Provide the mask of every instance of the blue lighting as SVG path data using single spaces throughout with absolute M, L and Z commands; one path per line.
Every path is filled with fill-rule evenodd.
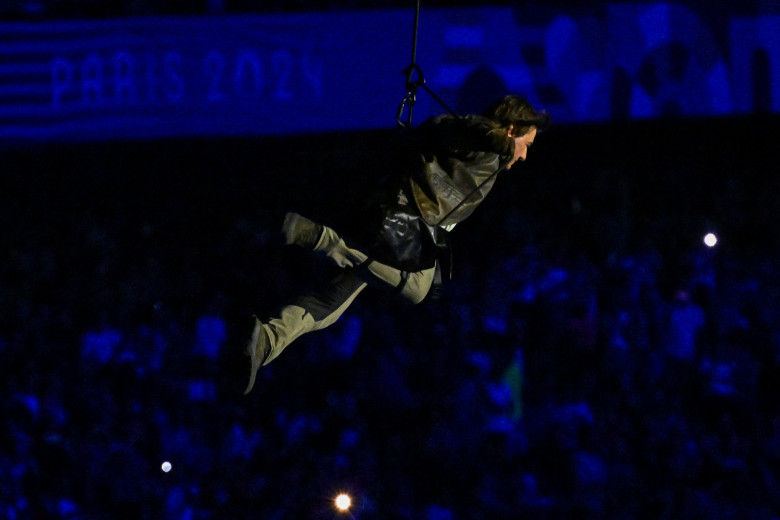
M 394 111 L 405 94 L 402 72 L 411 50 L 408 9 L 278 15 L 144 18 L 36 23 L 0 23 L 0 136 L 6 139 L 92 140 L 184 136 L 277 135 L 394 127 Z M 472 99 L 499 89 L 517 91 L 556 114 L 557 122 L 603 122 L 618 118 L 657 118 L 673 113 L 694 116 L 712 116 L 780 110 L 780 14 L 728 18 L 728 34 L 722 35 L 699 13 L 686 6 L 662 2 L 609 4 L 597 21 L 591 15 L 515 20 L 511 8 L 430 9 L 421 17 L 418 62 L 425 73 L 426 84 L 458 111 L 469 110 L 493 99 Z M 419 93 L 414 117 L 421 119 L 443 110 L 424 91 Z M 475 92 L 468 88 L 475 81 L 482 86 Z

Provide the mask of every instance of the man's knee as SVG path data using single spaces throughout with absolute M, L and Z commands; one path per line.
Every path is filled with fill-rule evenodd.
M 406 283 L 401 291 L 401 296 L 411 303 L 414 304 L 419 304 L 424 300 L 429 291 L 433 281 L 433 270 L 420 271 L 422 272 L 409 273 Z

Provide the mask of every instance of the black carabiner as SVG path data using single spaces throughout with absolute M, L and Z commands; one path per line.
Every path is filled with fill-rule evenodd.
M 398 107 L 396 120 L 398 127 L 407 128 L 411 126 L 412 115 L 412 111 L 415 100 L 415 95 L 411 93 L 411 96 L 408 96 L 402 100 Z M 403 119 L 404 111 L 408 105 L 408 112 L 405 122 Z
M 412 118 L 413 107 L 416 101 L 417 90 L 420 86 L 424 86 L 425 79 L 421 69 L 414 63 L 407 67 L 402 71 L 406 78 L 406 82 L 407 94 L 400 104 L 397 113 L 397 125 L 400 127 L 410 127 Z M 408 114 L 405 121 L 403 119 L 403 113 L 408 105 Z M 413 80 L 413 75 L 416 70 L 417 78 Z

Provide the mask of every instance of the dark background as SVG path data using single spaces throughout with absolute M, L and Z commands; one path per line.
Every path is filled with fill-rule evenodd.
M 526 162 L 501 175 L 487 202 L 454 231 L 455 276 L 439 298 L 411 307 L 380 291 L 364 293 L 335 326 L 302 338 L 262 371 L 253 394 L 241 396 L 249 369 L 241 353 L 253 312 L 262 317 L 336 272 L 325 262 L 284 246 L 279 230 L 285 211 L 295 210 L 339 229 L 382 171 L 398 130 L 272 138 L 194 139 L 13 146 L 1 149 L 0 359 L 3 425 L 0 434 L 0 518 L 335 518 L 332 498 L 342 490 L 354 496 L 353 518 L 465 519 L 538 518 L 775 518 L 780 512 L 780 424 L 776 399 L 780 348 L 777 211 L 779 156 L 776 150 L 777 116 L 754 116 L 555 126 L 539 136 Z M 714 249 L 701 244 L 705 232 L 718 234 Z M 166 459 L 173 464 L 169 474 L 159 468 Z

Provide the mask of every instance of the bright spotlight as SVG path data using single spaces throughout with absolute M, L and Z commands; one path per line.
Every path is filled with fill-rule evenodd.
M 714 247 L 717 243 L 717 239 L 716 235 L 712 233 L 709 233 L 705 235 L 704 240 L 704 244 L 708 246 L 709 247 Z
M 336 497 L 335 502 L 336 507 L 339 511 L 344 512 L 348 510 L 351 506 L 352 501 L 349 495 L 342 493 Z
M 172 464 L 168 461 L 166 461 L 162 463 L 161 467 L 162 471 L 166 473 L 170 471 L 172 468 Z

